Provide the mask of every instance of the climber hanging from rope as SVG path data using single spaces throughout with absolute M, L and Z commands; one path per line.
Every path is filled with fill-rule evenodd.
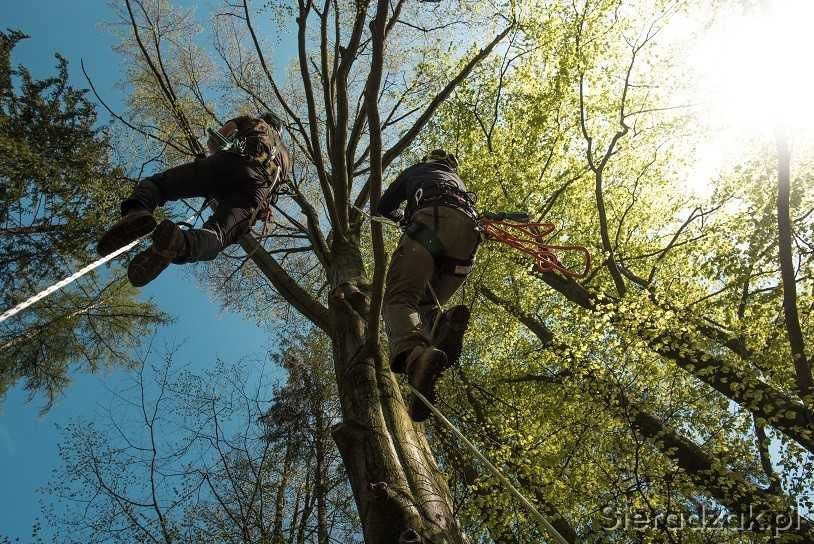
M 463 337 L 471 314 L 466 306 L 456 306 L 439 315 L 440 307 L 446 303 L 463 282 L 471 270 L 480 239 L 473 195 L 468 192 L 457 172 L 457 158 L 443 150 L 433 150 L 423 161 L 403 170 L 382 196 L 374 213 L 402 224 L 406 231 L 392 257 L 387 275 L 383 306 L 383 315 L 389 340 L 392 372 L 407 374 L 409 383 L 431 401 L 435 403 L 435 385 L 442 372 L 456 362 L 461 353 Z M 430 415 L 429 408 L 413 396 L 409 404 L 409 412 L 414 421 L 423 421 Z M 398 209 L 405 201 L 406 206 L 403 216 Z
M 554 272 L 573 278 L 585 277 L 590 269 L 590 254 L 584 247 L 575 245 L 550 245 L 545 238 L 555 229 L 552 223 L 531 222 L 526 213 L 477 213 L 475 206 L 475 195 L 467 190 L 457 172 L 458 158 L 442 149 L 433 151 L 420 162 L 402 171 L 381 197 L 374 213 L 401 225 L 404 233 L 391 259 L 386 281 L 382 312 L 390 344 L 391 371 L 408 375 L 409 384 L 433 403 L 436 397 L 435 386 L 442 372 L 458 362 L 471 311 L 462 304 L 441 312 L 444 305 L 462 284 L 472 269 L 480 240 L 494 240 L 532 257 L 538 272 Z M 430 409 L 411 394 L 409 412 L 414 421 L 424 421 L 430 414 Z M 559 261 L 556 251 L 571 253 L 584 263 L 583 271 L 575 271 Z M 403 215 L 398 209 L 406 202 Z
M 98 250 L 101 255 L 106 255 L 152 232 L 152 245 L 134 257 L 128 268 L 128 277 L 133 286 L 144 286 L 153 280 L 171 263 L 181 264 L 213 259 L 226 247 L 232 244 L 249 231 L 255 222 L 266 214 L 280 186 L 288 177 L 291 167 L 289 156 L 281 140 L 282 121 L 270 111 L 260 117 L 242 116 L 230 120 L 217 131 L 211 131 L 208 142 L 209 154 L 204 158 L 178 166 L 141 180 L 130 197 L 121 203 L 122 218 L 105 232 L 99 241 Z M 214 211 L 201 229 L 183 229 L 169 219 L 157 224 L 152 211 L 168 202 L 191 197 L 203 197 L 218 201 Z

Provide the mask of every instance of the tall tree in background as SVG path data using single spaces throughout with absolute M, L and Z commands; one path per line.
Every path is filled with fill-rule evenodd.
M 315 332 L 284 348 L 274 365 L 255 360 L 229 364 L 217 361 L 212 369 L 199 375 L 180 369 L 170 350 L 162 361 L 142 366 L 133 384 L 118 391 L 107 408 L 107 413 L 89 426 L 84 420 L 66 427 L 60 450 L 64 464 L 44 491 L 49 505 L 48 523 L 59 528 L 61 537 L 80 542 L 159 542 L 163 544 L 221 542 L 231 543 L 294 544 L 357 541 L 359 526 L 352 507 L 352 494 L 335 446 L 330 439 L 330 427 L 339 414 L 330 372 L 329 344 L 325 336 Z M 280 366 L 289 370 L 285 381 L 275 388 L 272 380 Z
M 25 67 L 12 68 L 12 53 L 16 44 L 27 36 L 17 31 L 0 33 L 0 196 L 0 307 L 5 310 L 96 258 L 90 249 L 114 212 L 112 205 L 125 189 L 120 182 L 125 172 L 110 163 L 110 140 L 96 128 L 96 111 L 83 92 L 68 85 L 67 61 L 57 53 L 57 75 L 41 80 L 34 79 Z M 0 325 L 0 398 L 21 379 L 31 393 L 44 393 L 49 405 L 68 383 L 71 362 L 91 371 L 110 363 L 128 364 L 128 350 L 137 344 L 149 326 L 167 320 L 149 304 L 135 302 L 135 291 L 118 277 L 115 269 L 112 274 L 93 274 Z
M 315 331 L 304 337 L 300 335 L 290 339 L 280 358 L 280 365 L 289 373 L 283 387 L 275 391 L 274 403 L 267 413 L 265 419 L 269 426 L 269 439 L 277 440 L 286 446 L 282 472 L 295 471 L 304 465 L 309 469 L 308 480 L 310 487 L 302 500 L 304 504 L 304 518 L 316 514 L 316 544 L 329 544 L 335 520 L 343 515 L 344 506 L 331 500 L 331 494 L 338 488 L 350 492 L 336 447 L 330 436 L 332 426 L 339 419 L 339 405 L 331 365 L 331 348 L 327 337 L 322 333 Z M 286 496 L 282 480 L 278 493 L 278 509 L 282 509 Z M 296 542 L 302 542 L 302 527 Z
M 513 31 L 511 3 L 486 8 L 479 2 L 462 2 L 456 6 L 403 1 L 274 1 L 263 5 L 261 16 L 279 18 L 284 28 L 295 28 L 296 65 L 286 83 L 270 63 L 271 50 L 261 29 L 269 25 L 248 2 L 226 3 L 212 15 L 218 61 L 209 60 L 194 40 L 194 20 L 190 12 L 174 10 L 165 0 L 126 0 L 121 9 L 122 20 L 131 31 L 120 49 L 130 60 L 128 78 L 134 89 L 129 113 L 116 115 L 164 150 L 167 163 L 202 155 L 201 128 L 231 114 L 229 108 L 246 110 L 273 109 L 287 117 L 289 138 L 298 151 L 299 167 L 294 184 L 293 205 L 281 210 L 280 226 L 262 241 L 247 235 L 240 241 L 246 256 L 237 256 L 220 289 L 234 289 L 237 282 L 263 277 L 279 295 L 278 301 L 290 305 L 330 338 L 343 420 L 332 430 L 351 483 L 367 543 L 438 541 L 460 544 L 466 540 L 454 513 L 446 479 L 438 468 L 422 430 L 407 416 L 399 387 L 388 367 L 379 327 L 386 258 L 382 228 L 375 224 L 367 231 L 361 208 L 375 205 L 380 195 L 384 170 L 395 164 L 455 88 Z M 227 90 L 228 100 L 217 105 L 212 99 L 216 85 Z M 451 28 L 466 37 L 448 45 L 443 41 Z M 214 75 L 226 72 L 228 81 Z
M 409 421 L 379 341 L 379 314 L 385 257 L 383 233 L 357 210 L 377 201 L 384 173 L 427 148 L 445 146 L 462 155 L 462 173 L 486 209 L 522 209 L 537 217 L 556 217 L 561 239 L 588 245 L 599 262 L 583 281 L 532 271 L 517 255 L 486 247 L 460 296 L 476 308 L 462 368 L 447 390 L 456 422 L 517 479 L 569 540 L 604 539 L 605 508 L 633 506 L 651 513 L 745 512 L 754 505 L 776 514 L 794 513 L 811 489 L 812 413 L 799 399 L 784 323 L 776 256 L 777 201 L 758 157 L 724 176 L 709 199 L 688 195 L 681 178 L 693 128 L 684 105 L 669 102 L 681 89 L 681 76 L 670 72 L 674 50 L 662 31 L 672 16 L 693 2 L 547 1 L 521 3 L 515 22 L 512 5 L 489 7 L 477 2 L 271 2 L 256 11 L 248 3 L 226 4 L 213 17 L 214 60 L 197 43 L 193 16 L 162 1 L 127 0 L 122 6 L 123 42 L 132 92 L 128 112 L 115 114 L 154 144 L 168 165 L 198 155 L 203 128 L 239 111 L 276 109 L 288 115 L 290 140 L 298 152 L 293 198 L 280 204 L 277 222 L 264 239 L 244 238 L 243 252 L 226 255 L 209 268 L 212 288 L 230 308 L 248 310 L 261 319 L 293 308 L 331 338 L 342 420 L 333 433 L 349 476 L 367 542 L 466 540 L 453 512 L 473 521 L 472 536 L 485 541 L 535 541 L 544 536 L 516 518 L 510 497 L 438 431 L 444 470 L 457 476 L 451 493 L 422 432 Z M 273 64 L 269 19 L 295 31 L 296 59 L 287 73 Z M 789 219 L 795 231 L 811 238 L 811 191 L 790 194 Z M 656 540 L 717 541 L 720 533 L 680 535 L 658 526 Z M 811 290 L 798 290 L 802 337 L 810 334 Z M 801 252 L 797 282 L 811 277 L 810 253 Z M 745 527 L 768 537 L 773 528 L 748 518 Z M 787 536 L 810 538 L 810 526 L 804 522 Z M 753 537 L 729 530 L 725 537 L 744 541 Z M 453 31 L 457 40 L 450 46 L 439 38 Z

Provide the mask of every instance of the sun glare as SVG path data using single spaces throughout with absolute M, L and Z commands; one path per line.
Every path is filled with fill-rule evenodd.
M 701 196 L 710 195 L 717 177 L 759 150 L 773 145 L 777 129 L 782 128 L 797 151 L 812 147 L 814 140 L 814 33 L 810 27 L 814 14 L 814 0 L 763 0 L 755 7 L 722 11 L 713 22 L 700 21 L 702 29 L 689 50 L 688 60 L 694 76 L 689 98 L 703 133 L 698 134 L 690 168 L 685 181 L 687 189 Z M 675 30 L 688 29 L 693 25 L 680 20 Z
M 739 13 L 724 14 L 699 41 L 694 56 L 695 67 L 699 74 L 699 91 L 702 106 L 717 124 L 742 131 L 749 135 L 773 134 L 776 127 L 783 126 L 793 136 L 806 134 L 810 136 L 814 122 L 814 104 L 812 59 L 814 55 L 814 35 L 810 26 L 814 17 L 814 0 L 764 0 L 761 5 Z

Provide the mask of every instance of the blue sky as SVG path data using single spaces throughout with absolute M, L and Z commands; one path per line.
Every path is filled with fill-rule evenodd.
M 27 395 L 20 387 L 14 388 L 0 406 L 0 535 L 28 541 L 31 525 L 39 513 L 39 487 L 46 483 L 59 462 L 57 446 L 60 437 L 56 427 L 77 418 L 92 416 L 97 407 L 107 403 L 113 391 L 129 378 L 122 370 L 93 375 L 77 374 L 73 384 L 47 415 L 39 416 L 42 400 L 27 401 Z M 111 11 L 104 0 L 37 0 L 30 2 L 0 2 L 0 27 L 20 30 L 32 36 L 15 49 L 13 63 L 26 65 L 37 78 L 54 73 L 54 52 L 60 52 L 69 60 L 72 83 L 78 87 L 87 87 L 78 65 L 82 58 L 100 93 L 113 108 L 120 106 L 124 97 L 116 87 L 119 59 L 111 48 L 115 40 L 98 24 L 113 19 Z M 174 323 L 158 332 L 154 345 L 182 343 L 175 361 L 192 369 L 209 367 L 218 357 L 231 361 L 246 357 L 262 357 L 273 345 L 273 334 L 236 314 L 221 311 L 218 304 L 210 300 L 185 267 L 174 266 L 140 293 L 143 298 L 152 298 L 165 311 L 175 317 Z M 198 13 L 207 12 L 203 4 Z

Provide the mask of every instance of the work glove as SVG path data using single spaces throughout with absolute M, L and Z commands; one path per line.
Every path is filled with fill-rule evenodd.
M 400 224 L 403 220 L 403 213 L 398 209 L 386 214 L 378 214 L 383 217 L 395 223 Z
M 398 223 L 402 223 L 404 220 L 404 215 L 402 211 L 398 210 L 397 210 L 392 213 L 390 218 L 393 222 Z

